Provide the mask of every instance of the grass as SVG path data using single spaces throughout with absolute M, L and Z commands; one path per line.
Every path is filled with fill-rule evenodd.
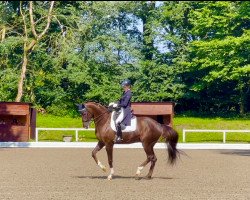
M 250 128 L 250 119 L 244 118 L 235 118 L 231 119 L 227 118 L 210 118 L 188 117 L 178 117 L 178 116 L 174 118 L 174 127 L 178 132 L 180 137 L 180 142 L 182 142 L 182 130 L 185 129 L 204 129 L 231 130 L 249 130 Z M 223 138 L 223 133 L 196 133 L 189 132 L 187 133 L 186 134 L 186 142 L 222 142 Z M 227 133 L 226 141 L 229 142 L 250 142 L 250 133 Z
M 179 134 L 179 142 L 182 142 L 182 129 L 212 129 L 239 130 L 250 129 L 250 119 L 246 118 L 211 118 L 191 117 L 175 116 L 174 121 L 174 129 L 176 129 Z M 58 128 L 82 128 L 82 122 L 81 118 L 61 117 L 50 115 L 44 115 L 38 114 L 37 119 L 37 127 Z M 186 142 L 222 142 L 223 134 L 221 133 L 192 133 L 188 132 L 186 135 Z M 62 141 L 63 135 L 73 135 L 73 141 L 75 141 L 75 131 L 39 131 L 39 141 Z M 250 143 L 250 133 L 227 133 L 226 142 L 243 142 Z M 97 141 L 95 136 L 94 131 L 79 131 L 79 141 L 84 141 L 88 142 Z M 94 124 L 90 125 L 93 129 Z
M 50 115 L 44 115 L 38 114 L 37 119 L 37 127 L 42 128 L 82 128 L 82 122 L 81 118 L 62 117 Z M 73 136 L 72 141 L 75 141 L 75 131 L 39 131 L 39 141 L 62 141 L 63 135 L 71 135 Z M 79 131 L 78 135 L 79 141 L 89 141 L 87 142 L 97 141 L 95 135 L 94 131 Z M 95 125 L 91 124 L 91 128 L 95 127 L 93 126 Z

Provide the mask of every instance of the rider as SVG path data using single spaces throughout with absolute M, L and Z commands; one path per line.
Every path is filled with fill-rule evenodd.
M 122 81 L 121 86 L 122 86 L 124 91 L 121 98 L 120 99 L 117 104 L 113 104 L 113 106 L 114 108 L 119 107 L 117 108 L 122 107 L 124 110 L 124 115 L 123 119 L 117 119 L 116 123 L 117 135 L 115 141 L 117 143 L 121 142 L 123 140 L 122 137 L 122 127 L 128 126 L 131 125 L 131 120 L 132 116 L 131 111 L 131 99 L 132 95 L 131 88 L 131 81 L 128 79 L 126 79 Z

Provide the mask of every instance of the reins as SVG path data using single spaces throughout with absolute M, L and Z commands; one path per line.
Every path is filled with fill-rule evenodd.
M 95 117 L 91 120 L 89 121 L 93 121 L 92 120 L 96 123 L 97 123 L 103 118 L 101 118 L 100 117 L 109 112 L 109 110 L 106 111 L 102 113 L 96 117 Z M 87 113 L 89 113 L 93 116 L 94 116 L 92 112 L 91 112 L 86 108 Z M 99 120 L 97 121 L 94 120 L 98 120 L 96 119 L 100 118 Z
M 96 121 L 95 120 L 102 116 L 110 111 L 107 111 L 109 110 L 106 111 L 102 113 L 98 116 L 94 118 L 93 117 L 93 121 L 94 121 L 96 122 L 94 123 L 98 123 L 102 118 L 101 118 L 97 121 Z

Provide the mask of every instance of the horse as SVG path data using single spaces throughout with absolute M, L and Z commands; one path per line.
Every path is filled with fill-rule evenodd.
M 161 136 L 165 139 L 165 143 L 167 144 L 168 160 L 170 164 L 174 164 L 177 158 L 178 158 L 179 152 L 176 147 L 178 140 L 178 133 L 174 129 L 169 126 L 165 125 L 159 123 L 153 119 L 148 117 L 137 117 L 137 126 L 135 131 L 126 133 L 123 133 L 123 140 L 121 144 L 128 144 L 137 142 L 141 142 L 147 157 L 145 161 L 138 166 L 135 177 L 136 179 L 140 179 L 140 175 L 143 168 L 151 161 L 151 165 L 149 171 L 145 178 L 147 179 L 151 179 L 157 159 L 153 149 L 155 145 Z M 115 134 L 110 125 L 111 118 L 111 114 L 110 110 L 106 107 L 98 103 L 94 102 L 86 102 L 88 103 L 78 105 L 80 109 L 79 110 L 82 116 L 82 122 L 84 127 L 87 128 L 89 127 L 91 120 L 93 120 L 95 125 L 95 134 L 98 141 L 97 145 L 92 152 L 92 156 L 96 163 L 102 170 L 106 172 L 106 168 L 97 158 L 97 152 L 101 150 L 105 146 L 107 154 L 110 169 L 110 173 L 107 178 L 108 180 L 112 179 L 114 174 L 113 161 L 113 150 Z

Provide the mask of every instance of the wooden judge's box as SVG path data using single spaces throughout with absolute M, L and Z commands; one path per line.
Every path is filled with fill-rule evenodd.
M 169 125 L 167 126 L 173 127 L 174 109 L 175 103 L 173 102 L 132 102 L 131 105 L 132 110 L 135 116 L 145 116 L 153 118 L 153 119 L 162 124 Z
M 32 108 L 32 104 L 31 103 L 9 102 L 0 102 L 0 142 L 26 142 L 30 140 L 35 138 L 36 120 L 36 109 Z

